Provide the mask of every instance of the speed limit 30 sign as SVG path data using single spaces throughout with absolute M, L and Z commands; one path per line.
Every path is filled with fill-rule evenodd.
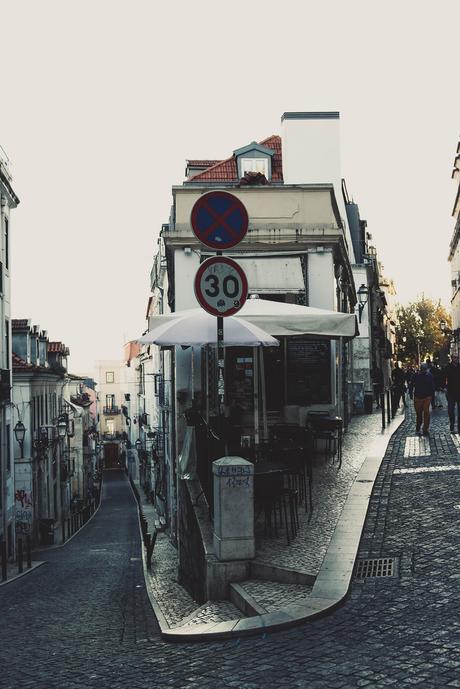
M 217 316 L 230 316 L 236 313 L 244 304 L 247 298 L 248 286 L 246 275 L 240 266 L 232 259 L 220 256 L 216 256 L 208 259 L 201 264 L 196 274 L 194 283 L 195 295 L 202 308 L 211 314 Z

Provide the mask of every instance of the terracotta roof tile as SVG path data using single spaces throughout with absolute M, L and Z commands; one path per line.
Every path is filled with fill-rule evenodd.
M 33 368 L 32 364 L 28 363 L 13 352 L 12 353 L 12 359 L 13 369 L 29 369 Z
M 217 162 L 193 177 L 187 180 L 186 184 L 192 184 L 198 182 L 239 182 L 235 155 L 225 160 Z M 260 144 L 275 151 L 272 161 L 272 176 L 271 181 L 276 182 L 283 182 L 282 169 L 282 152 L 281 137 L 277 135 L 273 135 L 260 142 Z
M 214 165 L 223 161 L 219 160 L 187 160 L 187 166 L 196 168 L 197 167 L 201 167 L 205 169 Z
M 65 345 L 61 342 L 48 342 L 48 351 L 51 352 L 63 352 L 65 349 Z
M 30 321 L 27 319 L 12 319 L 11 324 L 12 322 L 12 329 L 22 329 L 30 327 Z

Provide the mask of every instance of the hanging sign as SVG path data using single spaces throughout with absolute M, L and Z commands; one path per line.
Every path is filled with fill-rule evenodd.
M 244 304 L 247 298 L 248 290 L 247 278 L 242 268 L 232 259 L 220 256 L 216 256 L 208 259 L 201 264 L 196 274 L 194 283 L 195 295 L 202 308 L 212 315 L 225 317 L 235 314 Z
M 218 251 L 230 248 L 241 242 L 247 232 L 249 220 L 245 205 L 235 195 L 222 191 L 213 191 L 201 196 L 194 204 L 191 214 L 191 226 L 196 237 L 206 246 Z

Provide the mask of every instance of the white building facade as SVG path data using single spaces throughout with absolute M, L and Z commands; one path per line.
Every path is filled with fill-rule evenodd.
M 451 343 L 451 353 L 460 354 L 460 141 L 457 146 L 456 155 L 454 162 L 454 168 L 452 172 L 452 179 L 454 179 L 457 185 L 457 189 L 452 214 L 455 223 L 452 238 L 450 243 L 448 259 L 450 263 L 451 279 L 451 304 L 452 326 L 453 335 Z
M 245 271 L 251 293 L 267 299 L 353 313 L 357 301 L 352 267 L 356 259 L 342 192 L 339 138 L 339 112 L 326 113 L 283 113 L 281 136 L 275 135 L 258 143 L 252 142 L 234 151 L 229 159 L 218 161 L 188 161 L 186 182 L 172 188 L 173 200 L 170 222 L 163 226 L 151 275 L 151 296 L 148 315 L 199 307 L 194 292 L 195 275 L 204 258 L 216 254 L 198 240 L 192 230 L 190 216 L 196 201 L 209 191 L 227 190 L 244 204 L 249 217 L 249 229 L 243 241 L 222 253 L 235 259 Z M 343 417 L 346 423 L 351 413 L 349 382 L 351 373 L 350 342 L 341 341 L 282 338 L 281 347 L 263 352 L 266 375 L 264 381 L 269 423 L 291 420 L 304 424 L 308 410 L 324 410 Z M 164 437 L 160 460 L 165 516 L 171 538 L 180 542 L 180 531 L 188 527 L 178 497 L 178 476 L 177 459 L 182 449 L 188 414 L 192 411 L 208 422 L 218 414 L 214 356 L 208 351 L 174 348 L 161 352 L 153 345 L 144 353 L 153 364 L 153 374 L 163 386 L 152 415 Z M 255 397 L 261 393 L 254 385 L 256 360 L 253 352 L 228 348 L 225 353 L 226 393 L 243 408 L 243 423 L 251 433 Z
M 6 557 L 11 558 L 15 557 L 15 519 L 14 512 L 15 502 L 13 444 L 13 421 L 11 401 L 11 373 L 12 369 L 11 352 L 11 308 L 10 304 L 11 280 L 11 259 L 10 254 L 11 232 L 11 210 L 17 207 L 19 200 L 14 191 L 12 184 L 11 166 L 7 155 L 0 146 L 0 541 L 4 544 Z

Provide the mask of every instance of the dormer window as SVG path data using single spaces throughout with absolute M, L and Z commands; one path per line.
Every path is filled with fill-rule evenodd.
M 237 162 L 238 176 L 240 180 L 248 173 L 258 173 L 264 176 L 268 182 L 271 180 L 272 166 L 272 159 L 274 155 L 274 150 L 257 143 L 258 142 L 254 142 L 233 152 Z
M 269 162 L 267 158 L 240 158 L 241 170 L 241 178 L 248 172 L 255 172 L 263 174 L 268 181 L 269 177 Z

